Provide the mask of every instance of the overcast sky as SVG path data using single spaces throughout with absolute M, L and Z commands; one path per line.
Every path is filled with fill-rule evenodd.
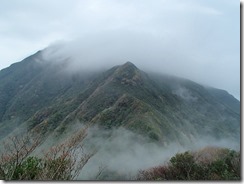
M 72 55 L 78 56 L 80 64 L 92 63 L 97 66 L 103 62 L 121 64 L 129 60 L 138 66 L 139 68 L 169 73 L 187 78 L 208 85 L 226 90 L 239 99 L 240 89 L 240 1 L 234 0 L 2 0 L 0 8 L 0 69 L 7 67 L 12 63 L 20 61 L 31 54 L 47 47 L 51 44 L 63 41 L 71 41 L 65 51 Z

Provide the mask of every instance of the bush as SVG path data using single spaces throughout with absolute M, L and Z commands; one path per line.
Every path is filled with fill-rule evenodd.
M 240 153 L 233 150 L 216 148 L 208 148 L 206 153 L 206 150 L 193 153 L 187 152 L 177 154 L 171 158 L 168 164 L 151 168 L 151 169 L 139 171 L 137 178 L 137 180 L 240 180 Z
M 176 179 L 184 180 L 188 179 L 187 180 L 191 179 L 191 176 L 194 171 L 194 170 L 196 167 L 196 166 L 193 155 L 192 155 L 188 152 L 184 152 L 186 153 L 177 154 L 173 157 L 170 160 L 171 166 L 171 170 L 175 170 L 173 171 L 177 174 L 175 176 Z
M 28 157 L 24 162 L 16 167 L 13 174 L 12 179 L 14 180 L 27 179 L 31 180 L 35 179 L 42 170 L 44 168 L 40 165 L 42 165 L 42 161 L 36 157 Z
M 5 150 L 2 154 L 0 158 L 0 179 L 7 180 L 70 180 L 74 179 L 78 176 L 82 169 L 88 161 L 94 154 L 86 154 L 82 152 L 82 142 L 86 135 L 86 128 L 78 131 L 71 137 L 67 140 L 60 144 L 52 147 L 45 153 L 43 157 L 37 158 L 39 157 L 29 156 L 40 143 L 36 140 L 26 136 L 22 137 L 11 137 L 9 141 L 5 145 Z

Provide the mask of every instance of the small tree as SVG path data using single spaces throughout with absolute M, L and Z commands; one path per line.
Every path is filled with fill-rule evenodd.
M 92 153 L 85 153 L 83 149 L 83 145 L 82 143 L 87 134 L 86 131 L 88 129 L 82 129 L 76 132 L 76 133 L 63 143 L 60 144 L 52 147 L 44 154 L 45 166 L 45 167 L 42 172 L 40 177 L 43 179 L 48 180 L 72 180 L 76 178 L 79 174 L 85 165 L 89 160 L 95 153 L 95 151 Z
M 176 154 L 175 156 L 170 159 L 170 163 L 171 163 L 172 170 L 176 171 L 176 179 L 180 179 L 188 180 L 192 179 L 191 176 L 191 175 L 196 167 L 196 166 L 193 155 L 192 156 L 189 152 L 185 152 L 185 153 Z
M 7 180 L 70 180 L 74 179 L 78 176 L 82 169 L 88 161 L 95 153 L 89 154 L 84 152 L 82 142 L 86 136 L 87 128 L 78 131 L 72 136 L 62 143 L 52 147 L 44 153 L 44 156 L 40 158 L 36 157 L 31 157 L 29 156 L 40 143 L 41 139 L 36 136 L 29 136 L 29 134 L 23 137 L 16 136 L 9 138 L 10 141 L 5 142 L 4 146 L 5 150 L 1 155 L 0 166 L 0 179 Z
M 32 180 L 35 179 L 38 174 L 39 173 L 41 172 L 43 167 L 42 167 L 41 163 L 42 165 L 41 159 L 39 159 L 36 157 L 28 157 L 25 161 L 16 168 L 12 179 L 15 180 L 27 179 L 27 178 Z
M 3 150 L 0 157 L 0 178 L 5 180 L 9 180 L 17 178 L 18 172 L 18 171 L 26 158 L 34 151 L 36 147 L 40 145 L 41 141 L 40 137 L 38 135 L 34 135 L 34 132 L 29 132 L 23 135 L 17 135 L 10 137 L 3 142 Z

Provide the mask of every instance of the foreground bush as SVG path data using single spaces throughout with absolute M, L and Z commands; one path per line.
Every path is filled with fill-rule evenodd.
M 75 134 L 70 138 L 63 143 L 52 147 L 41 157 L 31 156 L 30 155 L 40 143 L 40 137 L 35 137 L 32 135 L 27 134 L 26 136 L 15 136 L 10 138 L 4 145 L 5 150 L 2 153 L 0 159 L 0 179 L 3 180 L 72 180 L 76 178 L 93 154 L 87 154 L 83 153 L 82 148 L 82 142 L 86 135 L 86 130 L 82 129 Z
M 140 171 L 137 177 L 137 180 L 240 180 L 240 153 L 233 150 L 218 148 L 209 147 L 204 149 L 197 152 L 189 152 L 179 153 L 172 157 L 167 165 L 158 166 L 147 170 Z

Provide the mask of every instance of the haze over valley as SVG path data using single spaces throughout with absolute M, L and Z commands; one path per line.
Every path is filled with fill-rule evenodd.
M 139 180 L 147 181 L 163 180 L 241 180 L 240 147 L 241 129 L 240 94 L 240 3 L 236 1 L 222 0 L 110 0 L 67 0 L 34 0 L 8 0 L 1 3 L 0 31 L 0 179 L 5 180 Z
M 40 141 L 33 154 L 40 155 L 46 150 L 70 138 L 80 129 L 86 130 L 85 136 L 82 142 L 84 153 L 93 153 L 77 178 L 87 180 L 101 179 L 109 180 L 117 179 L 121 180 L 134 179 L 139 170 L 146 169 L 167 162 L 174 154 L 189 150 L 197 150 L 207 146 L 222 147 L 236 150 L 240 150 L 240 102 L 227 92 L 223 90 L 198 84 L 190 80 L 169 75 L 142 71 L 132 63 L 128 61 L 121 65 L 116 65 L 109 69 L 86 67 L 76 67 L 70 58 L 58 57 L 58 50 L 53 51 L 53 48 L 48 48 L 33 55 L 18 63 L 14 64 L 0 72 L 0 89 L 1 93 L 0 102 L 0 133 L 2 141 L 6 141 L 12 136 L 34 132 L 38 135 Z

